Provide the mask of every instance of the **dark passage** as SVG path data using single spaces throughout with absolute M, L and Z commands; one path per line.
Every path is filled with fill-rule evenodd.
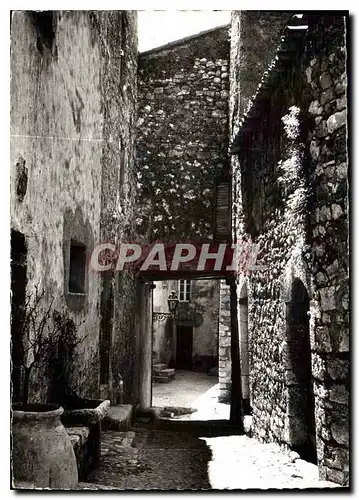
M 292 436 L 294 436 L 293 447 L 300 455 L 304 459 L 316 464 L 316 444 L 314 409 L 314 398 L 312 385 L 310 340 L 309 329 L 309 298 L 306 290 L 302 282 L 298 278 L 293 282 L 292 297 L 290 308 L 289 349 L 290 364 L 293 378 L 289 390 L 289 401 L 291 414 L 296 416 L 293 422 Z
M 192 370 L 192 357 L 193 335 L 193 327 L 187 326 L 177 326 L 177 335 L 176 358 L 176 369 Z
M 19 401 L 21 394 L 21 362 L 23 358 L 23 345 L 22 341 L 23 327 L 23 318 L 26 296 L 27 270 L 27 249 L 24 234 L 13 230 L 11 232 L 11 344 L 11 349 L 12 369 L 11 373 L 12 391 L 12 397 L 13 401 Z

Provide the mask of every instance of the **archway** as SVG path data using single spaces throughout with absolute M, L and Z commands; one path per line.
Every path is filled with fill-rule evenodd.
M 286 380 L 288 397 L 287 404 L 287 440 L 291 447 L 300 454 L 303 459 L 316 463 L 316 444 L 314 400 L 311 367 L 311 356 L 309 326 L 309 297 L 306 289 L 302 281 L 296 277 L 292 284 L 290 300 L 287 304 L 287 349 Z

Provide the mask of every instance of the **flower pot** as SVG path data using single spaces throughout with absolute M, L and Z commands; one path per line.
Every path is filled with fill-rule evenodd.
M 77 487 L 78 481 L 77 463 L 72 445 L 69 436 L 62 423 L 60 418 L 63 413 L 63 408 L 52 405 L 28 405 L 24 410 L 20 405 L 14 404 L 12 410 L 12 462 L 13 484 L 16 489 L 17 483 L 31 483 L 36 488 L 67 489 L 73 489 Z

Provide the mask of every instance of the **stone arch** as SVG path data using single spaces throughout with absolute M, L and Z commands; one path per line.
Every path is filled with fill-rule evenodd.
M 250 380 L 249 357 L 248 328 L 248 287 L 247 280 L 244 278 L 239 288 L 239 298 L 238 302 L 239 316 L 239 346 L 241 370 L 241 386 L 242 402 L 244 414 L 251 414 L 250 395 Z
M 303 458 L 312 462 L 316 463 L 316 451 L 315 410 L 311 364 L 310 328 L 309 323 L 310 296 L 308 288 L 300 277 L 293 276 L 290 288 L 286 291 L 285 312 L 285 337 L 286 341 L 285 358 L 285 377 L 287 406 L 285 424 L 285 441 Z
M 294 251 L 285 268 L 281 285 L 281 296 L 284 303 L 289 303 L 291 300 L 293 281 L 298 278 L 303 284 L 307 291 L 310 300 L 312 297 L 312 290 L 310 277 L 310 273 L 302 251 Z

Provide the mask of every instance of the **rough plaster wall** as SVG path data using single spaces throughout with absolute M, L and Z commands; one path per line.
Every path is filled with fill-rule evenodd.
M 242 115 L 246 110 L 248 106 L 264 72 L 268 67 L 280 42 L 280 34 L 288 23 L 293 14 L 282 12 L 248 11 L 233 11 L 231 22 L 231 74 L 234 78 L 230 83 L 237 87 L 233 89 L 231 95 L 236 97 L 237 102 L 233 110 L 234 115 Z
M 148 241 L 156 239 L 178 241 L 211 237 L 213 233 L 213 206 L 215 191 L 215 179 L 228 162 L 228 110 L 229 80 L 228 76 L 229 52 L 228 28 L 222 28 L 169 48 L 142 54 L 139 58 L 139 109 L 137 155 L 138 169 L 137 178 L 141 195 L 138 200 L 141 210 L 138 215 L 137 222 L 139 231 Z
M 98 91 L 100 73 L 92 70 L 101 64 L 99 47 L 94 44 L 87 13 L 59 13 L 57 17 L 56 41 L 57 57 L 47 52 L 42 56 L 37 48 L 35 28 L 25 12 L 14 12 L 12 20 L 11 68 L 11 226 L 25 234 L 28 246 L 28 292 L 38 283 L 46 290 L 49 299 L 55 297 L 54 307 L 67 312 L 63 291 L 64 270 L 63 261 L 63 229 L 65 208 L 70 208 L 74 212 L 79 208 L 88 224 L 94 241 L 99 241 L 101 169 L 103 115 L 101 109 L 101 96 Z M 87 337 L 82 354 L 81 369 L 74 376 L 75 388 L 83 394 L 95 391 L 97 384 L 96 360 L 98 329 L 98 309 L 99 277 L 89 274 L 87 305 L 87 310 L 68 314 L 77 321 L 84 321 L 79 330 L 79 335 Z M 18 203 L 16 199 L 16 163 L 21 156 L 28 167 L 28 188 L 23 203 Z M 46 387 L 37 385 L 36 389 L 39 397 L 46 398 Z
M 217 359 L 218 325 L 219 301 L 219 282 L 210 280 L 193 280 L 192 295 L 196 313 L 201 314 L 202 318 L 201 324 L 195 327 L 193 333 L 193 356 L 211 356 Z
M 102 168 L 101 217 L 101 239 L 118 245 L 122 242 L 134 241 L 134 210 L 136 190 L 134 154 L 137 89 L 137 13 L 134 11 L 97 12 L 93 14 L 93 23 L 100 36 L 103 67 L 101 82 L 102 94 L 108 120 L 104 123 L 103 134 L 107 141 L 101 160 Z M 123 381 L 124 401 L 130 402 L 134 396 L 134 383 L 136 339 L 137 332 L 134 327 L 134 317 L 136 309 L 135 277 L 126 271 L 115 274 L 113 286 L 115 291 L 114 298 L 113 326 L 111 348 L 109 395 L 115 400 L 121 379 Z
M 36 47 L 37 37 L 34 25 L 26 12 L 14 12 L 12 17 L 11 66 L 11 227 L 25 234 L 28 247 L 28 291 L 38 282 L 46 291 L 48 299 L 55 297 L 54 307 L 65 312 L 77 322 L 82 322 L 78 332 L 79 336 L 86 337 L 85 342 L 78 347 L 78 359 L 75 364 L 71 382 L 73 387 L 81 396 L 98 396 L 99 361 L 98 354 L 100 277 L 94 273 L 88 272 L 87 295 L 83 309 L 75 311 L 69 309 L 64 299 L 64 240 L 70 241 L 64 223 L 65 213 L 79 214 L 78 220 L 83 220 L 78 234 L 86 233 L 89 255 L 94 244 L 101 242 L 100 232 L 102 169 L 104 165 L 110 170 L 118 159 L 118 154 L 109 143 L 113 117 L 108 114 L 110 110 L 105 95 L 104 79 L 109 70 L 108 66 L 104 69 L 103 46 L 106 41 L 105 33 L 100 34 L 90 12 L 55 12 L 56 30 L 52 52 L 46 47 L 42 55 Z M 24 200 L 20 203 L 16 198 L 17 171 L 15 166 L 23 158 L 28 169 L 28 187 Z M 45 400 L 47 389 L 40 376 L 33 387 L 34 395 Z M 106 150 L 112 148 L 113 162 L 107 163 Z M 107 14 L 101 14 L 105 28 L 108 20 Z
M 315 121 L 310 147 L 313 168 L 311 178 L 315 199 L 315 206 L 311 216 L 313 247 L 313 298 L 311 310 L 314 351 L 312 358 L 316 400 L 317 432 L 317 448 L 321 477 L 345 485 L 349 478 L 349 295 L 348 271 L 349 267 L 348 240 L 348 168 L 347 145 L 347 86 L 345 29 L 344 17 L 324 16 L 318 25 L 314 25 L 310 34 L 313 41 L 313 52 L 305 68 L 307 79 L 313 91 L 309 111 Z
M 176 325 L 182 325 L 193 326 L 193 348 L 192 353 L 194 361 L 208 357 L 217 359 L 218 327 L 219 295 L 219 282 L 211 280 L 192 280 L 192 297 L 190 302 L 180 302 L 176 314 Z M 168 341 L 167 337 L 170 320 L 162 322 L 155 321 L 153 324 L 153 349 L 156 353 L 156 358 L 164 363 L 168 356 L 168 351 L 172 352 L 172 344 Z M 156 288 L 153 295 L 153 307 L 154 312 L 168 312 L 168 306 L 167 299 L 170 291 L 175 289 L 178 294 L 178 281 L 163 281 L 161 282 L 156 282 Z

